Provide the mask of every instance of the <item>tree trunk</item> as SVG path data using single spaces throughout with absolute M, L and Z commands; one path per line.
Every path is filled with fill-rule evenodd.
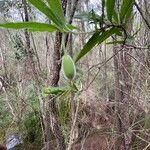
M 115 112 L 116 118 L 116 123 L 117 133 L 119 136 L 117 136 L 116 140 L 116 144 L 115 148 L 116 150 L 120 150 L 122 143 L 122 137 L 119 135 L 121 135 L 121 119 L 119 113 L 120 115 L 120 107 L 122 94 L 121 91 L 121 87 L 120 82 L 119 82 L 121 77 L 120 66 L 120 57 L 118 52 L 120 48 L 118 45 L 114 45 L 113 48 L 113 52 L 114 54 L 118 53 L 114 58 L 114 71 L 115 85 L 115 89 L 114 87 L 115 92 L 115 96 L 116 108 Z
M 54 135 L 58 143 L 59 148 L 60 150 L 64 150 L 66 149 L 65 140 L 63 134 L 61 130 L 61 125 L 59 117 L 58 110 L 56 105 L 56 101 L 54 97 L 50 96 L 49 99 L 49 104 L 50 116 L 52 124 L 52 128 L 53 128 Z M 61 56 L 61 46 L 62 34 L 59 32 L 57 32 L 55 37 L 55 41 L 53 57 L 53 62 L 52 73 L 53 73 L 51 82 L 51 86 L 58 86 L 58 84 L 60 76 L 61 62 L 60 64 Z
M 132 79 L 132 66 L 131 59 L 132 49 L 127 49 L 123 48 L 121 52 L 120 50 L 120 57 L 118 58 L 115 57 L 114 60 L 115 72 L 115 87 L 116 85 L 115 94 L 115 101 L 117 102 L 118 106 L 116 107 L 117 111 L 116 110 L 117 116 L 117 121 L 118 119 L 117 127 L 118 125 L 118 130 L 122 136 L 122 138 L 117 142 L 121 141 L 120 142 L 118 146 L 118 149 L 121 149 L 121 144 L 124 148 L 124 150 L 129 150 L 129 146 L 131 141 L 131 134 L 128 130 L 130 126 L 129 109 L 130 109 L 131 97 Z M 131 18 L 128 24 L 127 33 L 131 33 L 132 31 L 132 23 Z M 114 53 L 116 53 L 116 51 L 114 48 Z
M 52 124 L 52 128 L 55 138 L 56 138 L 59 150 L 65 150 L 66 148 L 65 139 L 61 129 L 61 124 L 56 103 L 55 97 L 51 96 L 49 98 L 48 106 L 49 104 L 50 117 Z M 59 79 L 60 77 L 61 61 L 61 57 L 62 51 L 61 47 L 62 39 L 62 33 L 58 32 L 57 32 L 55 36 L 55 40 L 53 56 L 52 73 L 52 78 L 50 82 L 50 85 L 55 87 L 58 86 Z M 66 13 L 67 0 L 62 0 L 62 4 L 64 12 L 65 15 Z

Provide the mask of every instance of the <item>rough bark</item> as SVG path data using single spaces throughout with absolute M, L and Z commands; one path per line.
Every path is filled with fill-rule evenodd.
M 52 96 L 50 96 L 49 99 L 49 104 L 50 117 L 51 119 L 53 132 L 55 137 L 57 141 L 58 147 L 59 150 L 65 150 L 66 148 L 65 139 L 61 129 L 61 125 L 59 117 L 58 110 L 56 104 L 55 98 Z M 62 33 L 58 32 L 57 32 L 55 36 L 55 40 L 53 56 L 52 73 L 52 77 L 50 83 L 51 86 L 58 86 L 58 84 L 60 76 L 61 62 L 61 58 L 62 50 L 61 52 Z M 62 4 L 64 12 L 65 15 L 66 13 L 67 0 L 62 0 Z
M 132 49 L 126 49 L 124 48 L 120 53 L 120 54 L 119 58 L 115 57 L 114 59 L 115 75 L 115 88 L 116 86 L 115 93 L 115 100 L 117 103 L 116 111 L 117 125 L 118 130 L 122 136 L 123 137 L 120 137 L 117 144 L 117 148 L 118 150 L 122 148 L 121 147 L 122 145 L 124 150 L 129 150 L 129 146 L 131 141 L 131 135 L 128 130 L 130 126 L 129 109 L 130 109 L 131 97 L 132 79 L 132 66 L 131 59 Z M 128 24 L 127 33 L 131 33 L 132 29 L 132 21 L 130 20 Z M 115 54 L 117 48 L 113 50 Z
M 59 148 L 60 150 L 64 150 L 66 149 L 65 140 L 63 134 L 61 130 L 61 124 L 59 119 L 58 110 L 56 104 L 55 98 L 51 96 L 49 98 L 49 106 L 50 114 L 54 135 L 58 143 Z M 61 46 L 62 34 L 59 32 L 57 32 L 55 37 L 55 41 L 53 57 L 53 62 L 52 73 L 51 86 L 58 86 L 58 84 L 60 76 L 61 62 L 60 64 L 61 54 Z
M 116 120 L 116 126 L 118 135 L 122 134 L 121 133 L 121 119 L 119 113 L 120 115 L 120 108 L 121 94 L 122 96 L 121 90 L 121 86 L 119 81 L 120 81 L 121 74 L 120 69 L 120 58 L 118 53 L 114 58 L 114 70 L 115 86 L 115 96 L 116 108 L 115 112 Z M 120 148 L 122 144 L 122 137 L 117 136 L 116 141 L 116 147 L 115 145 L 116 150 L 120 150 Z M 119 51 L 120 47 L 116 45 L 114 45 L 113 48 L 113 53 L 115 54 Z

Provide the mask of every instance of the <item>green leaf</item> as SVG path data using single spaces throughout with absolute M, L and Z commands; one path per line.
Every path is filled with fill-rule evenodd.
M 75 62 L 77 62 L 90 51 L 91 51 L 94 46 L 96 46 L 96 44 L 100 44 L 108 38 L 115 33 L 116 33 L 121 29 L 116 28 L 112 28 L 108 30 L 103 32 L 100 34 L 99 32 L 95 33 L 94 34 L 84 46 L 83 48 L 79 53 L 77 57 Z
M 119 22 L 118 15 L 116 11 L 115 10 L 114 8 L 113 17 L 113 18 L 116 24 L 117 23 L 118 25 Z
M 129 19 L 131 16 L 133 11 L 133 7 L 134 3 L 132 3 L 129 8 L 127 14 L 126 12 L 125 23 L 127 24 L 129 20 Z
M 100 44 L 108 38 L 115 33 L 118 34 L 118 31 L 120 31 L 119 28 L 112 28 L 109 30 L 105 31 L 100 35 L 98 40 L 98 44 Z
M 107 0 L 106 2 L 107 16 L 109 21 L 111 22 L 112 21 L 112 17 L 114 12 L 115 0 Z
M 120 27 L 120 29 L 118 28 L 116 28 L 116 30 L 115 34 L 119 36 L 122 36 L 123 35 Z
M 64 13 L 62 8 L 61 1 L 59 0 L 47 0 L 48 4 L 49 4 L 50 8 L 57 16 L 62 22 L 64 25 L 65 23 Z
M 84 46 L 83 48 L 78 55 L 75 61 L 76 63 L 78 61 L 85 55 L 97 44 L 99 36 L 100 33 L 98 32 L 96 33 L 93 34 L 93 35 L 89 40 Z
M 33 29 L 29 29 L 30 32 L 51 32 L 60 31 L 58 30 L 45 29 L 44 28 L 42 29 L 43 28 L 35 29 L 37 28 Z
M 64 24 L 63 26 L 61 19 L 58 18 L 56 14 L 51 10 L 53 9 L 51 9 L 41 0 L 27 0 L 33 5 L 40 11 L 44 14 L 57 25 L 60 29 L 60 30 L 63 29 Z
M 6 28 L 17 29 L 27 29 L 37 31 L 42 31 L 53 32 L 59 30 L 53 25 L 43 23 L 33 22 L 17 22 L 15 23 L 11 22 L 9 23 L 0 24 L 0 27 Z
M 59 95 L 67 91 L 68 89 L 65 87 L 47 87 L 49 88 L 45 88 L 43 91 L 44 94 L 47 95 Z
M 130 7 L 134 5 L 133 4 L 134 0 L 123 0 L 123 1 L 120 12 L 120 20 L 122 24 L 125 19 L 125 17 L 128 12 L 129 10 L 130 12 Z

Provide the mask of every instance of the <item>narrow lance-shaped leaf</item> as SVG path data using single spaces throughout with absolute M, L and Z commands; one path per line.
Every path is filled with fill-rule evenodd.
M 79 53 L 75 61 L 76 63 L 78 61 L 85 55 L 97 44 L 99 36 L 100 33 L 98 32 L 96 33 L 93 34 L 93 35 L 86 44 L 85 44 L 83 48 Z
M 133 4 L 135 3 L 132 3 L 129 8 L 127 13 L 126 14 L 125 21 L 126 25 L 127 23 L 129 20 L 129 19 L 132 15 L 133 9 Z
M 8 23 L 0 24 L 0 27 L 6 28 L 17 29 L 28 29 L 32 30 L 41 31 L 53 32 L 58 30 L 54 25 L 44 24 L 46 23 L 31 22 L 17 22 L 15 23 L 12 22 Z
M 55 13 L 57 16 L 62 22 L 62 23 L 66 24 L 65 23 L 64 13 L 62 8 L 61 1 L 59 0 L 47 0 L 48 4 L 49 4 L 50 8 L 54 13 L 55 11 Z
M 120 33 L 120 29 L 118 28 L 113 28 L 115 27 L 111 28 L 110 30 L 105 31 L 99 36 L 98 40 L 98 44 L 100 44 L 108 38 L 115 33 L 118 34 L 119 31 Z
M 110 22 L 111 20 L 112 22 L 112 17 L 114 12 L 115 0 L 107 0 L 106 2 L 107 16 Z
M 108 30 L 103 32 L 102 34 L 98 33 L 95 33 L 84 46 L 83 48 L 79 53 L 76 59 L 76 63 L 78 61 L 90 51 L 91 51 L 93 47 L 97 44 L 100 44 L 108 38 L 115 33 L 117 33 L 119 29 L 117 28 L 112 28 Z
M 119 22 L 118 15 L 115 9 L 114 8 L 113 17 L 113 18 L 116 24 L 117 23 L 118 25 Z
M 61 26 L 63 26 L 61 20 L 57 18 L 56 14 L 41 0 L 28 0 L 31 4 L 35 6 L 37 9 L 43 13 L 51 20 L 60 28 L 64 28 Z
M 120 12 L 120 20 L 122 24 L 125 19 L 125 17 L 128 12 L 129 10 L 130 12 L 130 6 L 133 5 L 134 0 L 123 0 L 123 1 Z

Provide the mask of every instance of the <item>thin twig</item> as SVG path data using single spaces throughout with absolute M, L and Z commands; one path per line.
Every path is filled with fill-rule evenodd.
M 139 12 L 141 16 L 145 22 L 149 29 L 150 29 L 150 25 L 146 18 L 144 16 L 142 11 L 136 2 L 134 2 L 134 4 Z

